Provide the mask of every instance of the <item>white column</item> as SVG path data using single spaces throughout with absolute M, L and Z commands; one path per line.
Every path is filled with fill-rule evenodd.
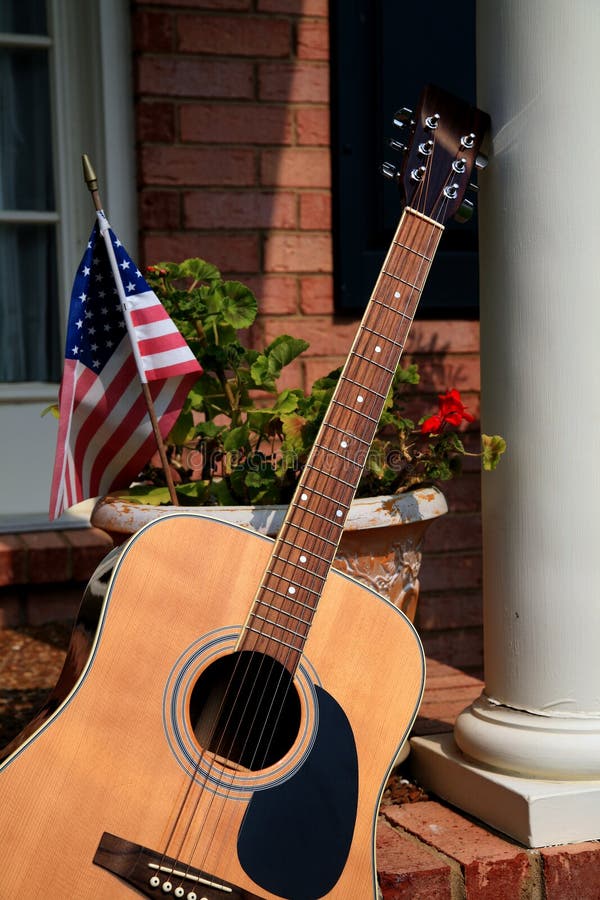
M 600 837 L 600 196 L 598 166 L 600 159 L 600 65 L 600 2 L 590 0 L 478 0 L 478 103 L 492 115 L 494 152 L 481 181 L 480 206 L 481 343 L 483 431 L 505 435 L 509 449 L 496 472 L 483 478 L 485 690 L 481 698 L 459 716 L 454 735 L 459 750 L 447 740 L 415 748 L 418 769 L 439 769 L 431 787 L 454 802 L 532 846 Z

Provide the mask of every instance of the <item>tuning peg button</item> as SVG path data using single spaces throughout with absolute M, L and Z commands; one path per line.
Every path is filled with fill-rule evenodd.
M 475 164 L 476 168 L 481 170 L 486 168 L 489 162 L 488 157 L 483 154 L 478 153 L 476 157 Z
M 397 111 L 394 116 L 393 120 L 393 124 L 397 127 L 402 128 L 408 125 L 414 125 L 413 115 L 413 111 L 410 109 L 405 107 Z
M 388 142 L 389 147 L 394 150 L 403 153 L 406 149 L 406 145 L 392 138 L 390 138 Z
M 381 171 L 384 176 L 388 179 L 393 180 L 397 180 L 399 177 L 399 170 L 392 164 L 388 162 L 383 162 L 381 166 Z
M 454 216 L 454 219 L 458 222 L 462 224 L 468 221 L 472 217 L 474 210 L 474 204 L 469 200 L 464 197 L 457 211 Z

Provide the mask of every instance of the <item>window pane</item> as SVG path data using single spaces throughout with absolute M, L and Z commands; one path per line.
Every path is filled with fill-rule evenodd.
M 0 32 L 45 35 L 47 31 L 46 8 L 45 0 L 1 0 L 0 5 Z
M 0 48 L 0 208 L 16 210 L 53 210 L 55 205 L 53 185 L 48 63 L 47 50 L 25 50 Z
M 58 314 L 55 232 L 54 226 L 16 225 L 0 225 L 0 381 L 59 381 L 61 368 Z

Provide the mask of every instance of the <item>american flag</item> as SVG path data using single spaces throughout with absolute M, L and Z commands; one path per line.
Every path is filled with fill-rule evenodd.
M 59 427 L 50 501 L 50 520 L 58 517 L 63 510 L 85 499 L 129 486 L 156 450 L 156 443 L 140 383 L 146 381 L 153 400 L 161 434 L 166 437 L 178 417 L 190 387 L 202 373 L 201 367 L 162 305 L 107 223 L 101 211 L 74 279 L 67 331 L 66 356 L 59 396 Z M 114 252 L 112 268 L 103 233 L 109 236 Z M 129 317 L 129 334 L 125 316 Z

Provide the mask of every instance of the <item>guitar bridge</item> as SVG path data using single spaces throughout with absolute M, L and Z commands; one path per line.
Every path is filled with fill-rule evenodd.
M 188 900 L 265 900 L 258 895 L 251 893 L 208 873 L 190 866 L 178 860 L 129 841 L 112 834 L 104 832 L 93 860 L 94 864 L 107 870 L 132 886 L 144 896 L 150 898 L 167 895 Z

